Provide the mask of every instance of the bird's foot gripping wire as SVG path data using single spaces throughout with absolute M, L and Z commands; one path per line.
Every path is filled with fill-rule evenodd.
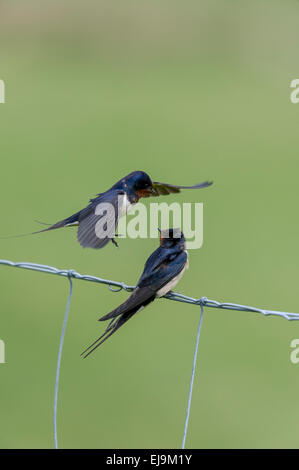
M 113 237 L 111 240 L 114 245 L 118 248 L 119 248 L 119 246 L 115 239 Z

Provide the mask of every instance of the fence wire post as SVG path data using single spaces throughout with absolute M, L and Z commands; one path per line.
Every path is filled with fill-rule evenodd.
M 54 399 L 54 413 L 53 417 L 54 431 L 54 441 L 55 449 L 58 449 L 57 426 L 57 409 L 58 397 L 59 379 L 61 362 L 63 345 L 69 312 L 73 289 L 72 273 L 69 270 L 68 274 L 68 278 L 70 286 L 69 294 L 67 302 L 66 308 L 63 325 L 61 333 L 59 349 L 56 372 L 55 388 Z
M 200 304 L 201 308 L 201 311 L 198 329 L 197 333 L 196 342 L 193 361 L 191 378 L 190 385 L 188 401 L 187 409 L 186 414 L 185 426 L 184 431 L 182 443 L 182 449 L 185 449 L 185 444 L 188 427 L 190 411 L 194 380 L 196 364 L 198 351 L 199 341 L 202 322 L 203 317 L 204 307 L 202 303 Z

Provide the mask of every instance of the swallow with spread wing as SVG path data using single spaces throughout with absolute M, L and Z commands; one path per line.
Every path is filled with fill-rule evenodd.
M 180 229 L 170 229 L 161 231 L 160 238 L 160 245 L 147 260 L 142 274 L 135 288 L 127 300 L 115 309 L 98 320 L 103 321 L 110 320 L 105 332 L 81 354 L 85 358 L 91 354 L 96 349 L 123 325 L 135 314 L 157 298 L 164 296 L 172 290 L 182 277 L 186 268 L 188 268 L 188 255 L 184 236 Z
M 140 198 L 152 197 L 174 193 L 179 193 L 181 189 L 197 189 L 210 186 L 212 183 L 207 181 L 193 186 L 179 186 L 152 181 L 148 174 L 142 171 L 135 171 L 120 180 L 105 192 L 98 194 L 96 198 L 90 200 L 88 206 L 76 213 L 44 229 L 31 233 L 34 234 L 45 232 L 64 227 L 78 226 L 78 241 L 82 247 L 89 247 L 97 249 L 104 247 L 110 241 L 117 245 L 114 239 L 119 218 L 127 213 L 129 209 L 137 203 Z M 107 206 L 112 209 L 105 212 Z

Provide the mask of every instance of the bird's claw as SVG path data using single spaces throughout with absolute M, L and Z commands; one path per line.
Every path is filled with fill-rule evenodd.
M 111 239 L 113 244 L 118 248 L 119 246 L 115 239 L 113 238 Z

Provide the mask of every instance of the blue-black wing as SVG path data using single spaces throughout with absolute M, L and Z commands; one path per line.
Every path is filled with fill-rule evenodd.
M 187 254 L 184 252 L 164 249 L 160 247 L 151 255 L 146 264 L 144 270 L 138 282 L 136 287 L 127 300 L 115 309 L 99 319 L 101 322 L 121 315 L 128 312 L 145 306 L 150 300 L 154 300 L 157 292 L 179 274 L 185 266 L 187 259 Z
M 136 287 L 128 299 L 115 309 L 106 315 L 100 318 L 100 321 L 111 320 L 104 333 L 81 354 L 86 357 L 97 348 L 113 334 L 136 313 L 154 300 L 158 291 L 167 284 L 182 271 L 187 261 L 187 254 L 184 252 L 159 247 L 149 258 L 146 263 L 145 267 Z
M 180 273 L 185 266 L 187 261 L 187 254 L 185 251 L 170 249 L 159 247 L 148 259 L 145 265 L 144 270 L 137 284 L 138 288 L 150 286 L 150 288 L 156 292 L 166 285 L 169 282 Z
M 136 313 L 147 305 L 155 299 L 155 293 L 147 287 L 142 289 L 136 288 L 132 293 L 128 300 L 122 304 L 116 309 L 111 312 L 100 319 L 101 321 L 111 319 L 109 324 L 104 333 L 81 354 L 85 358 L 101 345 L 105 341 L 113 334 L 123 325 Z
M 207 181 L 202 183 L 191 186 L 174 185 L 166 183 L 154 182 L 153 183 L 153 187 L 155 191 L 153 193 L 149 193 L 143 196 L 144 197 L 154 197 L 162 195 L 167 195 L 173 193 L 178 193 L 183 189 L 198 189 L 207 187 L 213 184 L 212 183 Z
M 119 219 L 118 210 L 118 198 L 121 194 L 120 191 L 112 190 L 99 195 L 94 199 L 92 199 L 89 205 L 85 209 L 81 211 L 79 218 L 79 225 L 77 237 L 79 242 L 82 247 L 89 247 L 97 249 L 104 247 L 109 241 L 114 238 Z

